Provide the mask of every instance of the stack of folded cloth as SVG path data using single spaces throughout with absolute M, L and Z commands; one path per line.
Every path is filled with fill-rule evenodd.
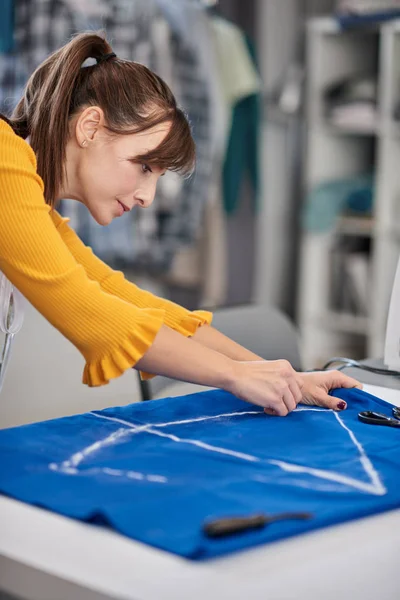
M 342 27 L 356 27 L 375 23 L 400 17 L 400 0 L 337 0 L 336 7 L 336 14 L 339 22 Z
M 378 89 L 376 77 L 369 75 L 361 76 L 361 75 L 341 80 L 327 87 L 324 93 L 324 97 L 326 109 L 326 114 L 329 121 L 339 127 L 364 130 L 368 131 L 376 129 L 378 122 L 378 116 L 377 101 Z

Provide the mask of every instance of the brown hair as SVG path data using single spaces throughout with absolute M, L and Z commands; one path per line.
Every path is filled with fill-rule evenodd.
M 25 92 L 8 121 L 18 135 L 24 138 L 29 136 L 31 145 L 37 156 L 38 172 L 44 181 L 46 202 L 54 207 L 57 191 L 62 183 L 65 172 L 65 159 L 70 117 L 86 106 L 99 106 L 104 112 L 107 129 L 114 134 L 128 134 L 144 131 L 162 122 L 171 121 L 171 129 L 161 144 L 149 153 L 136 157 L 137 162 L 155 164 L 161 168 L 188 173 L 194 168 L 195 148 L 188 121 L 183 111 L 179 108 L 171 91 L 162 79 L 143 65 L 112 56 L 105 60 L 101 58 L 112 52 L 112 48 L 101 33 L 80 33 L 60 49 L 48 57 L 34 72 L 26 85 Z M 89 58 L 97 59 L 100 63 L 85 67 L 81 65 Z

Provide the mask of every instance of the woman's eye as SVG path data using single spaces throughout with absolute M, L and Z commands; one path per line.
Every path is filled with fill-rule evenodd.
M 152 170 L 149 165 L 145 164 L 140 165 L 142 166 L 142 172 L 145 173 L 150 172 L 151 174 Z

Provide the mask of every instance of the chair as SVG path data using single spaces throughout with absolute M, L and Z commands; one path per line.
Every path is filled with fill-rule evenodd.
M 301 364 L 297 331 L 286 315 L 274 307 L 251 305 L 247 306 L 220 309 L 214 312 L 213 326 L 220 331 L 240 344 L 266 360 L 287 359 L 296 370 L 301 370 Z M 146 400 L 170 396 L 177 396 L 206 390 L 206 387 L 177 381 L 164 377 L 157 377 L 149 381 L 141 382 L 142 399 Z

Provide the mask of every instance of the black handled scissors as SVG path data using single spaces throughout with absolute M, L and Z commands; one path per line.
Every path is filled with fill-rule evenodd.
M 206 522 L 203 526 L 203 530 L 208 537 L 218 538 L 253 529 L 257 529 L 278 521 L 289 520 L 307 520 L 312 518 L 314 514 L 306 512 L 288 512 L 268 515 L 266 514 L 255 514 L 247 516 L 237 517 L 218 518 L 214 520 Z
M 377 412 L 373 411 L 368 411 L 360 412 L 358 415 L 359 420 L 367 424 L 387 426 L 400 428 L 400 411 L 397 407 L 392 410 L 394 416 L 399 418 L 392 418 L 382 413 Z

